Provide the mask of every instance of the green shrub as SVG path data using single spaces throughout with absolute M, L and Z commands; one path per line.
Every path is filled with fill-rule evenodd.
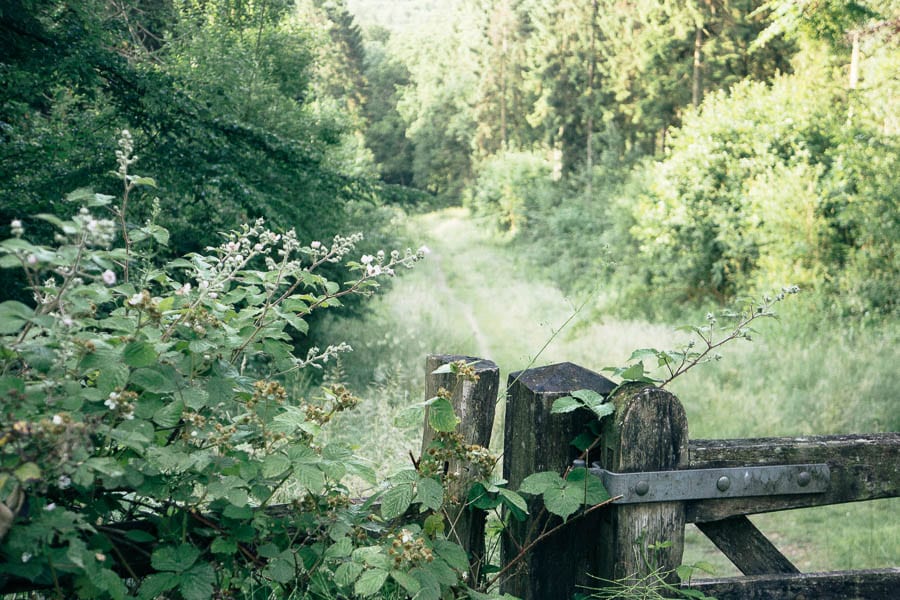
M 838 292 L 841 304 L 859 310 L 894 311 L 899 272 L 895 249 L 900 230 L 895 201 L 900 189 L 896 166 L 898 151 L 896 140 L 879 132 L 870 122 L 847 125 L 848 108 L 838 87 L 782 76 L 769 87 L 759 83 L 741 83 L 729 92 L 709 96 L 699 111 L 686 116 L 682 127 L 672 133 L 668 155 L 650 166 L 648 176 L 631 208 L 634 225 L 630 232 L 638 246 L 639 269 L 632 281 L 670 301 L 680 302 L 711 298 L 722 301 L 790 282 L 822 292 Z
M 475 216 L 486 218 L 500 231 L 513 236 L 526 225 L 528 217 L 551 192 L 552 186 L 552 166 L 548 160 L 533 152 L 507 151 L 487 159 L 480 165 L 478 174 L 472 186 L 467 192 L 465 203 L 469 206 Z
M 425 403 L 434 440 L 411 466 L 380 482 L 369 464 L 327 433 L 329 424 L 360 401 L 339 381 L 329 381 L 310 397 L 296 397 L 287 390 L 297 371 L 322 365 L 350 348 L 338 342 L 297 355 L 291 334 L 307 335 L 309 316 L 377 288 L 377 281 L 417 262 L 426 250 L 368 254 L 352 261 L 361 234 L 302 244 L 293 229 L 277 234 L 259 220 L 225 236 L 221 245 L 155 266 L 155 255 L 169 243 L 169 232 L 154 222 L 158 204 L 144 225 L 130 225 L 128 207 L 139 188 L 156 187 L 152 179 L 132 174 L 133 140 L 125 130 L 116 155 L 124 191 L 120 199 L 79 189 L 67 199 L 81 206 L 72 219 L 37 215 L 57 229 L 56 245 L 34 244 L 26 237 L 32 221 L 12 220 L 10 238 L 0 242 L 0 267 L 21 269 L 30 284 L 34 306 L 14 300 L 0 302 L 0 399 L 6 415 L 0 426 L 0 591 L 46 589 L 56 597 L 208 600 L 213 597 L 384 598 L 414 597 L 423 600 L 466 598 L 499 599 L 486 591 L 526 553 L 525 549 L 489 580 L 475 576 L 488 566 L 473 563 L 452 536 L 454 524 L 449 515 L 470 501 L 484 511 L 508 510 L 512 519 L 525 519 L 526 500 L 491 476 L 497 460 L 486 449 L 465 443 L 446 388 Z M 566 519 L 587 502 L 597 509 L 609 499 L 600 483 L 583 468 L 525 479 L 521 492 L 547 499 L 548 510 Z M 459 500 L 449 492 L 462 475 L 444 468 L 449 460 L 461 460 L 472 487 Z M 344 263 L 354 278 L 339 285 L 322 274 L 323 266 Z M 456 374 L 457 385 L 478 378 L 472 366 L 459 361 L 442 368 Z M 366 500 L 351 499 L 350 481 L 364 481 L 377 491 Z M 528 549 L 550 534 L 539 531 L 522 543 Z

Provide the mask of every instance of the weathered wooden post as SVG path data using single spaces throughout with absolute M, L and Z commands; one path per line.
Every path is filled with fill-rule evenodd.
M 562 363 L 510 374 L 505 423 L 503 472 L 510 489 L 517 490 L 524 478 L 538 471 L 556 471 L 562 475 L 579 453 L 570 443 L 593 417 L 586 411 L 550 415 L 553 401 L 580 389 L 587 389 L 606 395 L 614 388 L 614 383 L 596 373 L 571 363 Z M 569 600 L 577 590 L 576 585 L 588 583 L 588 573 L 598 561 L 597 530 L 598 514 L 588 515 L 537 544 L 529 553 L 522 554 L 522 546 L 547 526 L 560 522 L 558 517 L 550 518 L 541 512 L 541 504 L 537 500 L 529 503 L 529 516 L 521 523 L 512 519 L 502 539 L 501 560 L 504 565 L 517 560 L 500 589 L 526 600 Z
M 677 398 L 666 390 L 644 385 L 630 385 L 617 392 L 611 400 L 617 405 L 614 415 L 604 420 L 601 436 L 601 447 L 597 457 L 600 467 L 614 473 L 667 471 L 686 467 L 688 460 L 688 431 L 685 413 Z M 642 503 L 614 505 L 600 513 L 601 524 L 599 550 L 601 560 L 594 574 L 605 580 L 637 580 L 657 569 L 673 583 L 676 579 L 673 570 L 681 564 L 684 542 L 685 507 L 683 502 L 648 502 Z M 635 493 L 650 495 L 651 487 L 647 482 L 635 481 Z
M 426 398 L 434 398 L 442 387 L 453 392 L 451 402 L 460 421 L 458 428 L 466 443 L 489 447 L 499 386 L 499 367 L 492 361 L 460 355 L 429 355 L 426 360 Z M 473 581 L 481 578 L 481 568 L 485 563 L 485 512 L 468 510 L 464 506 L 470 481 L 464 477 L 451 485 L 448 492 L 458 500 L 452 503 L 449 512 L 452 529 L 449 533 L 451 539 L 458 540 L 469 555 Z M 441 366 L 459 360 L 472 363 L 478 378 L 477 382 L 461 381 L 457 384 L 456 374 L 450 373 L 433 373 Z M 424 454 L 436 433 L 428 426 L 428 416 L 426 412 L 422 450 Z M 449 472 L 464 471 L 470 467 L 452 460 L 448 466 Z

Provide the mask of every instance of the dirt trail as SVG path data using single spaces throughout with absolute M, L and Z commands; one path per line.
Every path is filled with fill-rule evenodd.
M 484 332 L 478 323 L 471 305 L 461 300 L 451 289 L 448 283 L 443 263 L 445 248 L 433 249 L 429 257 L 431 262 L 432 278 L 435 292 L 453 304 L 453 308 L 460 313 L 470 329 L 476 345 L 478 357 L 491 357 L 491 347 Z

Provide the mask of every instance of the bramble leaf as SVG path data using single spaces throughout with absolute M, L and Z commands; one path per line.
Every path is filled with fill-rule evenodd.
M 393 519 L 403 514 L 409 507 L 412 502 L 414 495 L 414 486 L 410 483 L 403 483 L 391 488 L 384 493 L 381 500 L 381 514 L 384 519 Z
M 371 596 L 378 592 L 383 587 L 388 575 L 388 571 L 377 568 L 372 568 L 363 573 L 356 582 L 354 588 L 354 592 L 358 595 L 365 597 Z
M 452 404 L 445 398 L 438 398 L 435 402 L 431 404 L 428 410 L 428 420 L 429 424 L 435 431 L 442 432 L 451 432 L 455 430 L 458 423 L 458 419 L 454 411 Z

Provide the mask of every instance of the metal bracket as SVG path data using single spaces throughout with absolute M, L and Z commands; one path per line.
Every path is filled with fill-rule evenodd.
M 806 464 L 704 469 L 627 473 L 613 473 L 595 465 L 589 471 L 601 479 L 611 497 L 621 496 L 615 503 L 638 503 L 793 494 L 823 493 L 829 488 L 830 472 L 828 464 Z

